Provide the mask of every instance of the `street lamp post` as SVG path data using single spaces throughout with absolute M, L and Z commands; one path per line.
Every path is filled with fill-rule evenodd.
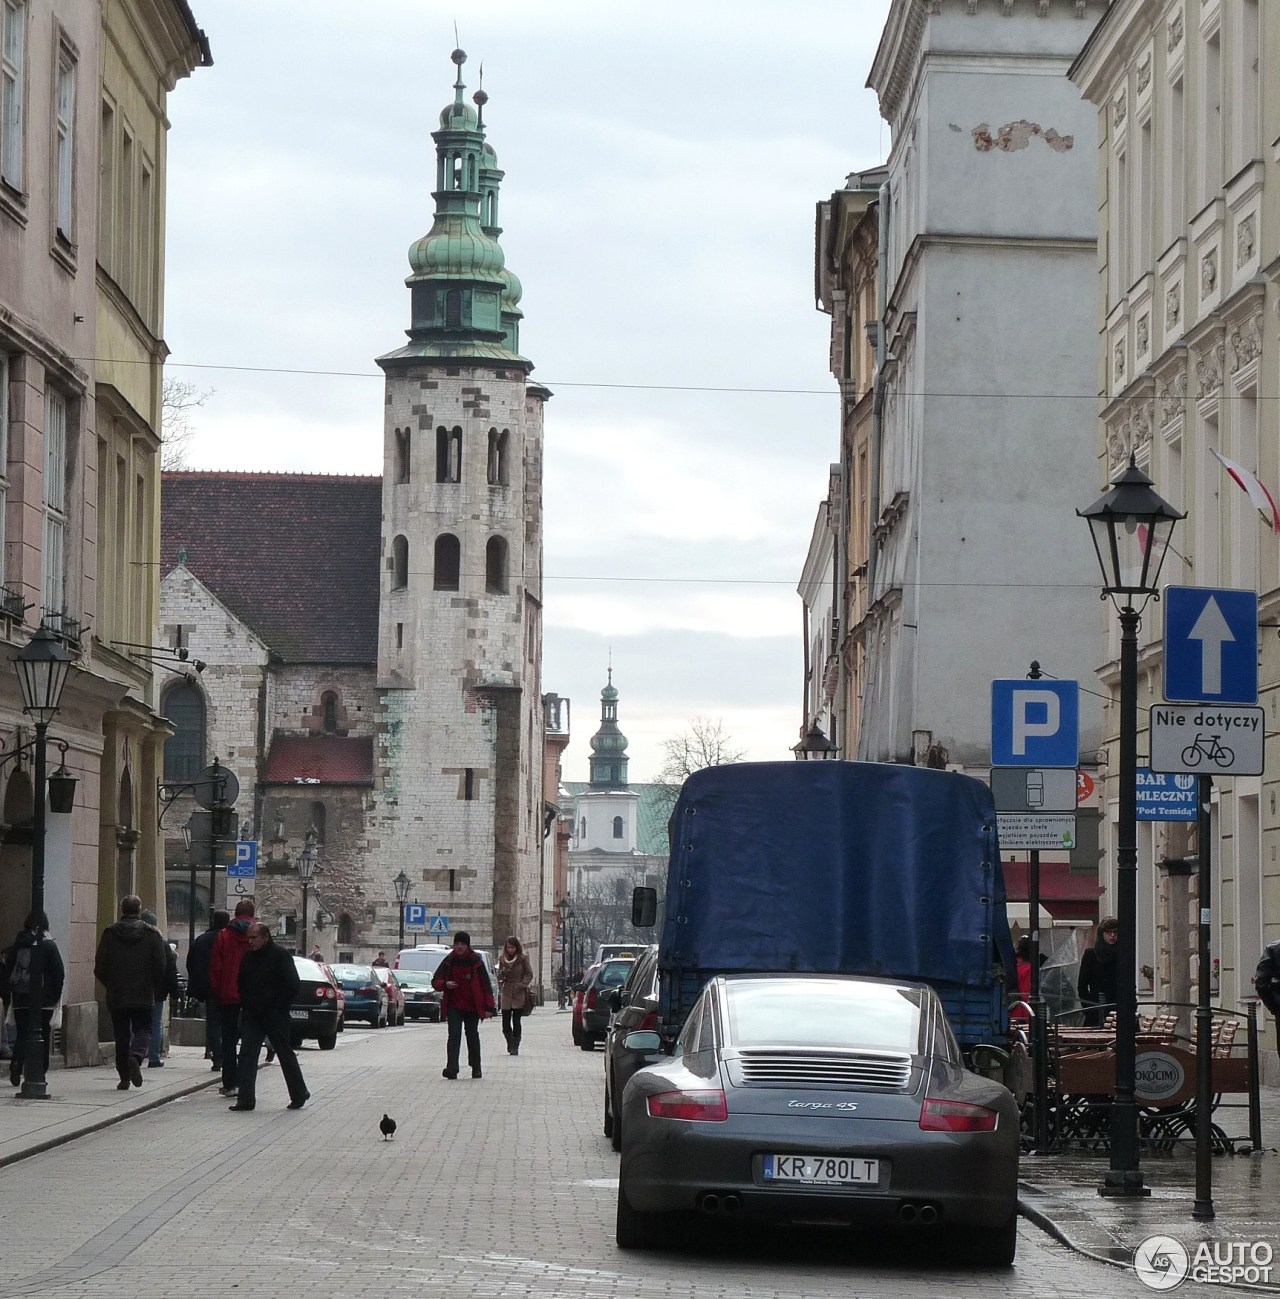
M 74 655 L 42 624 L 14 660 L 24 709 L 32 717 L 36 731 L 34 767 L 33 830 L 31 862 L 31 911 L 44 911 L 47 738 L 48 727 L 59 709 L 61 696 Z M 20 1096 L 24 1099 L 49 1099 L 46 1078 L 42 1018 L 38 1006 L 28 1017 L 28 1030 L 24 1044 L 23 1081 Z
M 302 920 L 299 950 L 305 955 L 308 951 L 308 932 L 309 887 L 316 868 L 316 854 L 317 833 L 314 827 L 309 827 L 306 833 L 305 845 L 299 854 L 297 866 L 298 874 L 302 887 Z
M 405 906 L 407 902 L 412 882 L 402 869 L 395 878 L 393 882 L 399 910 L 399 949 L 403 950 L 405 945 Z
M 1077 514 L 1088 522 L 1103 577 L 1103 599 L 1110 598 L 1119 613 L 1121 626 L 1118 820 L 1116 866 L 1116 912 L 1119 929 L 1117 949 L 1116 1080 L 1111 1119 L 1110 1167 L 1098 1192 L 1106 1197 L 1147 1196 L 1139 1165 L 1136 1089 L 1136 1066 L 1137 758 L 1137 646 L 1140 615 L 1148 600 L 1158 597 L 1159 576 L 1175 523 L 1186 516 L 1155 493 L 1151 479 L 1138 468 L 1132 455 L 1128 467 L 1097 502 Z
M 185 848 L 188 858 L 189 882 L 189 929 L 188 954 L 194 945 L 195 931 L 196 896 L 197 882 L 196 866 L 192 850 L 193 836 L 191 823 L 182 825 L 181 831 Z
M 835 759 L 837 755 L 837 747 L 825 734 L 815 720 L 808 727 L 802 740 L 791 749 L 797 760 L 803 761 Z

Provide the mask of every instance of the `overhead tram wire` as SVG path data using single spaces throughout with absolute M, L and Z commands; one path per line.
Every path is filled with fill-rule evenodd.
M 832 387 L 819 389 L 758 386 L 708 385 L 556 380 L 539 378 L 535 382 L 548 387 L 632 391 L 680 392 L 736 395 L 807 395 L 837 398 L 841 393 L 833 381 Z M 1152 404 L 1156 397 L 1150 392 L 1124 396 L 1119 394 L 979 391 L 963 392 L 927 392 L 895 390 L 895 396 L 936 400 L 1015 401 L 1019 400 L 1117 402 Z M 164 368 L 313 377 L 342 377 L 383 380 L 386 376 L 380 371 L 375 372 L 167 361 Z M 152 364 L 148 358 L 115 358 L 75 357 L 78 363 L 103 365 Z M 1265 394 L 1249 400 L 1280 401 L 1280 395 Z M 1244 400 L 1240 394 L 1222 394 L 1221 400 Z

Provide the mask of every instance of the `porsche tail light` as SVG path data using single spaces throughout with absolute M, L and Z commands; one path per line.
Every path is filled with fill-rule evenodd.
M 964 1102 L 932 1098 L 927 1098 L 923 1103 L 919 1124 L 921 1130 L 952 1132 L 974 1132 L 993 1131 L 997 1128 L 998 1115 L 996 1111 L 983 1106 Z
M 660 1118 L 719 1122 L 727 1120 L 727 1105 L 724 1091 L 720 1089 L 710 1090 L 677 1090 L 653 1095 L 647 1098 L 648 1113 L 651 1117 Z

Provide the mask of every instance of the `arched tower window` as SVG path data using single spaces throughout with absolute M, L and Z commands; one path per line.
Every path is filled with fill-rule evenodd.
M 393 539 L 392 548 L 392 589 L 405 589 L 408 584 L 409 558 L 408 540 L 404 535 L 400 534 Z
M 584 815 L 580 820 L 580 838 L 585 840 L 587 831 L 587 822 Z
M 456 483 L 461 481 L 462 432 L 460 426 L 448 429 L 440 425 L 437 429 L 437 463 L 436 482 L 441 483 Z
M 316 845 L 324 845 L 326 841 L 326 828 L 327 816 L 325 803 L 315 800 L 311 805 L 310 814 L 310 826 L 316 830 Z
M 497 224 L 497 216 L 498 208 L 496 191 L 491 190 L 486 193 L 486 214 L 485 225 L 489 227 L 495 227 Z
M 509 482 L 508 457 L 509 430 L 505 429 L 500 431 L 495 428 L 490 428 L 488 438 L 488 484 L 493 485 L 507 486 Z
M 474 191 L 477 187 L 477 178 L 476 159 L 475 154 L 467 154 L 467 188 Z
M 324 693 L 321 700 L 322 718 L 322 728 L 325 733 L 334 734 L 338 731 L 337 716 L 338 697 L 335 692 L 329 691 Z
M 615 816 L 613 819 L 613 839 L 624 839 L 624 821 L 622 816 Z
M 167 740 L 164 753 L 164 778 L 166 782 L 180 783 L 193 780 L 204 765 L 206 714 L 203 696 L 196 687 L 179 684 L 167 692 L 162 703 L 162 714 L 175 726 L 175 734 Z
M 461 291 L 457 289 L 451 289 L 447 291 L 445 303 L 445 327 L 450 328 L 461 328 Z
M 508 565 L 508 548 L 506 540 L 500 536 L 491 536 L 486 546 L 486 593 L 505 593 L 508 589 L 507 569 Z
M 394 429 L 395 444 L 394 449 L 395 460 L 394 469 L 394 482 L 399 483 L 406 483 L 410 482 L 411 462 L 410 454 L 411 448 L 411 429 L 407 427 L 403 429 Z
M 460 154 L 453 154 L 450 159 L 450 167 L 451 171 L 450 182 L 450 188 L 457 190 L 462 188 L 462 159 Z
M 434 552 L 434 588 L 438 590 L 458 590 L 460 581 L 460 541 L 454 534 L 443 533 L 436 537 Z
M 348 913 L 344 912 L 338 916 L 337 941 L 340 945 L 349 945 L 355 942 L 355 927 L 351 917 Z

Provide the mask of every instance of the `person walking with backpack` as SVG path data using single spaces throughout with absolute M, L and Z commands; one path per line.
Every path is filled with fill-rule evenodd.
M 44 1071 L 47 1076 L 50 1058 L 53 1013 L 61 1000 L 65 979 L 65 969 L 58 947 L 49 933 L 49 921 L 45 912 L 33 910 L 27 916 L 14 944 L 7 952 L 5 966 L 17 1031 L 10 1066 L 10 1082 L 16 1087 L 22 1083 L 29 1036 L 38 1022 L 43 1040 Z

